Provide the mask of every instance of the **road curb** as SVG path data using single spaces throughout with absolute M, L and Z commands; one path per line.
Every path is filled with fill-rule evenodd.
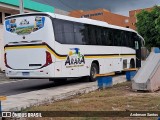
M 39 106 L 39 105 L 43 105 L 43 104 L 49 104 L 49 103 L 53 103 L 53 102 L 60 101 L 60 100 L 69 99 L 74 97 L 78 95 L 85 94 L 85 93 L 88 93 L 97 90 L 98 88 L 97 85 L 91 86 L 91 87 L 85 87 L 85 88 L 79 89 L 74 91 L 71 91 L 66 93 L 63 93 L 58 95 L 53 95 L 53 96 L 47 96 L 41 99 L 37 99 L 33 97 L 32 98 L 28 98 L 27 101 L 24 99 L 23 104 L 21 103 L 18 104 L 18 101 L 17 101 L 17 104 L 15 102 L 11 102 L 11 98 L 13 100 L 14 99 L 14 101 L 16 101 L 15 99 L 18 99 L 18 98 L 21 99 L 21 97 L 23 95 L 25 96 L 25 94 L 27 94 L 27 93 L 23 93 L 24 94 L 16 95 L 16 96 L 13 95 L 13 96 L 9 96 L 7 97 L 8 101 L 5 102 L 5 101 L 2 104 L 3 107 L 2 108 L 3 111 L 20 111 L 25 109 L 29 107 L 32 107 L 32 106 Z M 11 102 L 12 103 L 12 105 L 9 102 Z M 17 98 L 15 98 L 17 96 Z M 13 105 L 15 103 L 15 105 Z M 9 106 L 9 104 L 11 105 Z M 23 98 L 22 98 L 23 99 Z

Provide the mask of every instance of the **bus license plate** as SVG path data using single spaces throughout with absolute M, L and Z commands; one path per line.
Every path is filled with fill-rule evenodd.
M 22 75 L 25 76 L 29 76 L 30 73 L 28 72 L 22 72 Z

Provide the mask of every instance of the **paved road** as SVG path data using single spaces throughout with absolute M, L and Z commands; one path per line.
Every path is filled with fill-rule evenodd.
M 54 82 L 50 81 L 47 79 L 37 79 L 21 80 L 15 81 L 11 80 L 10 83 L 7 79 L 7 83 L 0 83 L 0 96 L 4 95 L 5 96 L 14 95 L 22 93 L 24 93 L 32 91 L 40 90 L 53 87 L 54 88 L 58 87 L 59 86 L 64 86 L 68 84 L 68 85 L 72 84 L 70 85 L 76 84 L 88 82 L 86 78 L 81 78 L 77 79 L 71 79 L 64 83 L 56 84 L 55 86 Z M 0 82 L 2 78 L 2 74 L 0 77 Z M 115 75 L 118 76 L 122 74 L 120 74 Z M 6 79 L 4 75 L 3 78 L 4 79 Z
M 8 83 L 4 83 L 0 84 L 0 96 L 3 95 L 7 96 L 12 95 L 28 92 L 33 91 L 44 89 L 48 88 L 55 87 L 55 88 L 59 86 L 65 86 L 67 84 L 77 84 L 81 82 L 87 82 L 86 80 L 81 78 L 82 79 L 76 79 L 70 80 L 65 83 L 60 84 L 56 85 L 51 81 L 50 81 L 47 79 L 36 79 L 22 80 Z
M 37 105 L 58 101 L 60 100 L 72 98 L 73 96 L 91 92 L 92 91 L 94 91 L 98 89 L 97 82 L 88 82 L 83 80 L 85 80 L 84 78 L 82 79 L 69 81 L 65 84 L 59 85 L 55 85 L 49 82 L 47 81 L 49 80 L 40 80 L 36 80 L 20 81 L 16 83 L 3 84 L 3 89 L 7 89 L 3 91 L 2 92 L 2 93 L 10 96 L 7 96 L 7 100 L 3 101 L 2 102 L 3 110 L 8 111 L 19 111 L 28 107 L 32 106 Z M 125 76 L 126 75 L 120 75 L 122 76 L 117 76 L 113 77 L 113 85 L 124 82 L 126 81 Z M 18 86 L 16 89 L 15 86 Z M 5 88 L 8 87 L 8 89 Z M 20 94 L 17 93 L 22 93 Z M 0 87 L 1 89 L 1 85 Z

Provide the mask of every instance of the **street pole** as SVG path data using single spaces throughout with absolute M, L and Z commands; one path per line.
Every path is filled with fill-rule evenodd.
M 19 0 L 19 4 L 20 2 L 19 6 L 20 10 L 20 14 L 23 14 L 24 12 L 24 5 L 23 0 Z

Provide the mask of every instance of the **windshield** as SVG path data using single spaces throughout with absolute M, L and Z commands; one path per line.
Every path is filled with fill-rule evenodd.
M 41 16 L 28 16 L 24 17 L 12 18 L 5 21 L 5 23 L 6 31 L 16 34 L 20 35 L 29 34 L 38 30 L 44 27 L 45 19 L 45 17 Z

